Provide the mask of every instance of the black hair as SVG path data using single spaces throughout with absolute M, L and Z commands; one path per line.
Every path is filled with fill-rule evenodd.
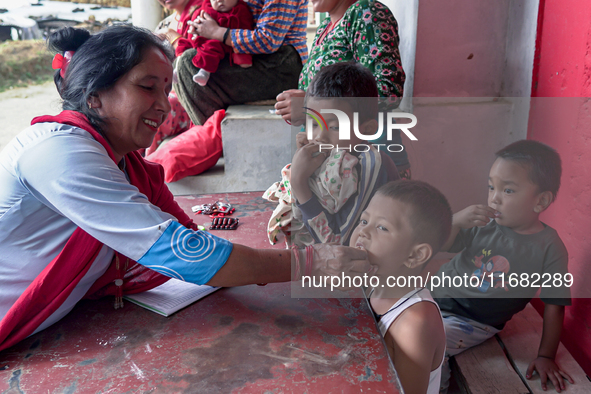
M 451 208 L 445 196 L 436 188 L 422 181 L 410 180 L 399 180 L 390 182 L 380 187 L 376 193 L 407 204 L 411 208 L 410 215 L 410 219 L 414 234 L 415 241 L 419 243 L 427 243 L 433 248 L 433 256 L 438 252 L 448 239 L 451 231 L 452 221 L 452 213 Z
M 552 193 L 552 201 L 554 201 L 560 187 L 562 168 L 560 155 L 552 148 L 540 142 L 529 140 L 520 140 L 509 145 L 496 152 L 497 158 L 514 161 L 525 167 L 528 171 L 528 178 L 538 187 L 540 192 L 548 191 Z
M 114 25 L 94 35 L 85 30 L 69 27 L 63 28 L 51 34 L 47 41 L 48 48 L 53 52 L 62 53 L 66 51 L 75 51 L 63 79 L 58 69 L 54 75 L 54 82 L 63 101 L 62 108 L 79 112 L 85 115 L 93 126 L 100 132 L 105 121 L 92 109 L 88 108 L 89 99 L 98 92 L 109 89 L 124 75 L 141 62 L 146 49 L 152 47 L 158 48 L 172 61 L 174 57 L 174 53 L 168 43 L 163 41 L 149 30 L 128 25 Z
M 310 83 L 306 92 L 306 100 L 311 97 L 320 98 L 367 98 L 360 100 L 346 100 L 354 112 L 358 112 L 360 117 L 360 123 L 370 119 L 376 119 L 378 112 L 378 90 L 376 80 L 371 71 L 359 63 L 355 62 L 342 62 L 326 66 L 319 71 L 314 77 Z M 375 98 L 375 100 L 368 99 Z

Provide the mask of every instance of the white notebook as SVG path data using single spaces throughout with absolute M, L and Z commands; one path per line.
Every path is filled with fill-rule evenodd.
M 129 301 L 166 317 L 219 289 L 219 287 L 214 287 L 206 285 L 198 285 L 175 279 L 169 279 L 166 283 L 145 292 L 124 296 L 123 298 Z

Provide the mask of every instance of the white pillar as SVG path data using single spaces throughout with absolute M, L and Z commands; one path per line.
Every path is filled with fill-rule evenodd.
M 157 0 L 131 0 L 132 16 L 132 25 L 146 28 L 153 31 L 156 27 L 161 19 L 162 12 L 162 8 Z

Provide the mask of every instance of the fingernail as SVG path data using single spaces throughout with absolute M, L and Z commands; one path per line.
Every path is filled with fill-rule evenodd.
M 495 212 L 494 216 L 497 217 L 498 217 L 502 214 L 499 212 Z

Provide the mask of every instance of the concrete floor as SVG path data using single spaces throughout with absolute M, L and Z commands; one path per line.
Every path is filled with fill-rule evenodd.
M 14 136 L 29 126 L 32 119 L 37 116 L 44 115 L 54 115 L 61 112 L 61 106 L 60 99 L 53 81 L 40 85 L 35 85 L 24 88 L 16 88 L 0 93 L 0 150 L 2 150 Z

